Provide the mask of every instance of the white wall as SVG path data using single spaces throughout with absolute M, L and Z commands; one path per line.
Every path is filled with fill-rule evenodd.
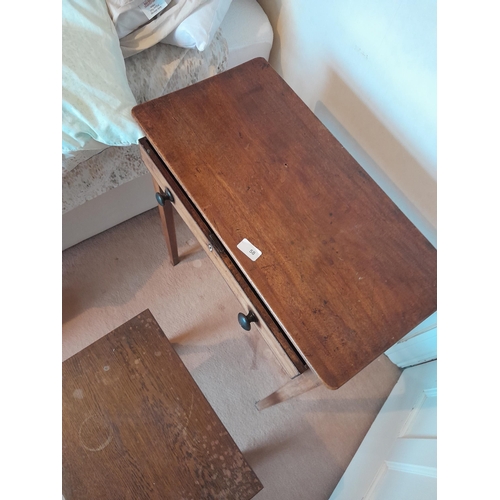
M 436 0 L 259 0 L 274 29 L 274 40 L 270 63 L 354 157 L 430 241 L 436 246 Z

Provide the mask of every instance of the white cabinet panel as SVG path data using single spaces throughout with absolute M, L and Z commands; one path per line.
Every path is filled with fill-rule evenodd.
M 437 386 L 436 361 L 423 364 L 405 369 L 393 390 L 389 396 L 329 500 L 434 500 L 437 496 Z

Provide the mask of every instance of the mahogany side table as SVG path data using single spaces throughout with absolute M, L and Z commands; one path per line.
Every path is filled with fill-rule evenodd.
M 333 389 L 340 387 L 435 311 L 437 307 L 436 250 L 398 208 L 264 59 L 258 58 L 206 80 L 135 107 L 131 112 L 146 135 L 140 142 L 142 157 L 153 177 L 171 261 L 175 265 L 178 260 L 172 209 L 176 209 L 226 280 L 244 309 L 239 318 L 240 325 L 247 330 L 255 323 L 281 365 L 292 379 L 286 386 L 257 404 L 259 410 L 321 384 Z

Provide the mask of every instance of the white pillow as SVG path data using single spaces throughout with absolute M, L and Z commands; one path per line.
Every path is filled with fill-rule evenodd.
M 63 0 L 62 5 L 62 153 L 66 154 L 81 150 L 94 150 L 108 146 L 124 146 L 134 144 L 144 135 L 131 115 L 131 109 L 137 103 L 127 81 L 125 65 L 117 34 L 107 9 L 105 0 Z
M 165 38 L 160 42 L 186 48 L 196 48 L 201 52 L 211 43 L 227 12 L 232 0 L 209 0 L 200 6 L 191 14 L 173 31 Z

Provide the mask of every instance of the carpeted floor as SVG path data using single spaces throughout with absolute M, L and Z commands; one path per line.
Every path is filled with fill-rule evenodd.
M 182 221 L 176 216 L 177 233 L 181 262 L 173 268 L 169 263 L 157 212 L 156 208 L 63 252 L 63 313 L 62 344 L 64 360 L 146 309 L 150 310 L 265 487 L 255 498 L 259 500 L 317 500 L 328 499 L 399 376 L 401 371 L 384 356 L 380 357 L 339 390 L 333 391 L 320 387 L 296 398 L 260 412 L 256 410 L 254 403 L 284 384 L 288 380 L 255 328 L 245 333 L 237 323 L 239 303 Z

